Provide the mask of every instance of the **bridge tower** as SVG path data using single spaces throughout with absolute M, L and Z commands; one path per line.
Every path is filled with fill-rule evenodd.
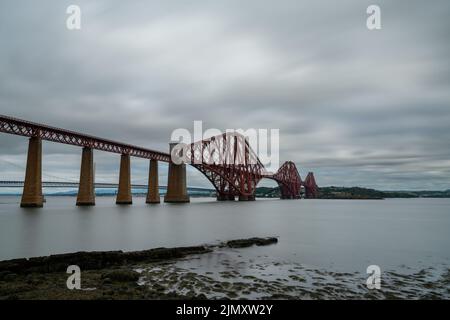
M 319 189 L 316 183 L 313 172 L 309 172 L 304 182 L 305 193 L 305 197 L 310 199 L 313 198 L 317 198 L 319 191 Z
M 95 205 L 94 173 L 93 154 L 93 149 L 89 147 L 83 147 L 82 152 L 80 175 L 79 187 L 76 205 L 79 206 L 86 206 Z
M 158 161 L 153 159 L 150 160 L 149 169 L 148 190 L 146 201 L 146 203 L 160 203 L 159 185 L 158 180 Z
M 187 193 L 186 178 L 186 163 L 179 164 L 175 164 L 172 160 L 169 162 L 168 181 L 167 190 L 166 194 L 164 198 L 164 202 L 173 203 L 182 203 L 191 202 Z M 172 154 L 172 149 L 179 143 L 170 143 L 170 154 Z
M 130 154 L 122 154 L 120 163 L 119 182 L 118 191 L 116 199 L 116 204 L 132 204 L 131 184 L 130 165 Z
M 43 207 L 42 180 L 42 139 L 38 136 L 32 136 L 29 140 L 27 159 L 26 170 L 23 192 L 20 207 Z

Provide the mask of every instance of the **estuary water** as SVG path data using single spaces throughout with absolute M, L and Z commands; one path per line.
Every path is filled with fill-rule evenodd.
M 75 197 L 48 197 L 44 208 L 24 209 L 19 207 L 19 197 L 1 196 L 0 201 L 0 260 L 47 255 L 67 252 L 117 250 L 129 251 L 155 248 L 219 243 L 231 239 L 276 236 L 280 241 L 273 245 L 238 249 L 217 248 L 212 252 L 154 265 L 141 264 L 132 267 L 141 274 L 139 284 L 154 290 L 157 282 L 160 291 L 169 294 L 175 292 L 189 296 L 201 294 L 211 299 L 224 298 L 279 299 L 450 299 L 450 199 L 333 200 L 293 200 L 261 199 L 251 202 L 218 202 L 211 198 L 191 198 L 191 204 L 172 204 L 146 205 L 144 197 L 134 197 L 132 206 L 116 206 L 114 197 L 97 197 L 95 207 L 75 207 Z M 367 269 L 371 264 L 379 267 L 382 286 L 380 290 L 368 290 L 367 285 Z
M 97 197 L 95 207 L 75 207 L 75 197 L 48 197 L 44 207 L 39 209 L 24 209 L 19 207 L 20 197 L 1 196 L 0 201 L 0 260 L 79 251 L 116 250 L 140 250 L 158 247 L 189 246 L 241 238 L 275 236 L 280 239 L 277 245 L 249 249 L 248 254 L 260 254 L 278 261 L 294 262 L 321 268 L 343 271 L 365 271 L 368 265 L 374 264 L 386 269 L 409 267 L 417 269 L 440 265 L 450 266 L 450 199 L 335 200 L 292 200 L 262 199 L 252 202 L 218 202 L 211 198 L 191 198 L 191 204 L 172 204 L 146 205 L 144 197 L 134 197 L 132 206 L 116 206 L 113 197 Z

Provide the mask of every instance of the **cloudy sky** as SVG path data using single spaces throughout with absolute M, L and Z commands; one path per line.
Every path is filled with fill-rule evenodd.
M 1 0 L 0 5 L 0 113 L 165 151 L 172 131 L 177 128 L 192 129 L 194 120 L 202 120 L 205 128 L 280 128 L 280 161 L 294 160 L 303 178 L 308 171 L 314 171 L 319 185 L 362 186 L 383 189 L 450 189 L 450 21 L 450 1 L 363 0 L 327 1 L 276 0 L 158 1 L 15 1 Z M 76 181 L 79 174 L 80 148 L 46 142 L 43 147 L 44 179 L 62 178 Z M 27 144 L 26 138 L 0 134 L 0 179 L 23 179 Z M 96 151 L 97 181 L 117 182 L 119 156 Z M 369 31 L 366 27 L 366 9 L 371 3 L 381 6 L 382 30 Z M 81 30 L 69 31 L 66 27 L 66 8 L 71 4 L 79 5 L 82 11 Z M 145 183 L 147 174 L 147 160 L 132 159 L 133 182 Z M 207 180 L 191 169 L 189 173 L 189 185 L 209 186 Z M 165 183 L 166 167 L 161 165 L 161 182 Z

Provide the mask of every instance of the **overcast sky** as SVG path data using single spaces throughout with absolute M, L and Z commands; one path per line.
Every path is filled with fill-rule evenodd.
M 361 186 L 383 189 L 450 189 L 450 1 L 363 1 L 240 0 L 196 1 L 0 1 L 0 113 L 155 149 L 167 152 L 171 132 L 178 127 L 192 130 L 194 120 L 203 120 L 205 128 L 270 128 L 280 129 L 280 161 L 291 160 L 296 163 L 302 177 L 314 170 L 318 185 Z M 78 180 L 81 149 L 44 141 L 44 179 L 52 180 L 52 176 Z M 0 134 L 0 179 L 23 179 L 27 145 L 26 138 Z M 117 182 L 119 156 L 97 151 L 95 155 L 98 181 Z M 71 4 L 78 4 L 82 9 L 81 30 L 69 31 L 66 27 L 66 7 Z M 366 27 L 366 9 L 371 3 L 381 6 L 382 30 L 369 31 Z M 147 179 L 148 161 L 132 159 L 132 181 L 142 183 Z M 209 182 L 193 169 L 189 169 L 188 185 L 209 186 Z M 166 167 L 160 166 L 161 183 L 165 183 Z

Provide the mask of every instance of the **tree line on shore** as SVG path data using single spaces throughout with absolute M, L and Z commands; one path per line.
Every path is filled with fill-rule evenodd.
M 419 191 L 382 191 L 368 188 L 356 187 L 343 187 L 329 186 L 329 187 L 320 187 L 318 198 L 325 199 L 375 199 L 398 198 L 450 198 L 450 190 L 440 191 L 429 191 L 425 190 Z M 258 187 L 256 190 L 256 196 L 264 198 L 280 198 L 280 192 L 279 187 Z

